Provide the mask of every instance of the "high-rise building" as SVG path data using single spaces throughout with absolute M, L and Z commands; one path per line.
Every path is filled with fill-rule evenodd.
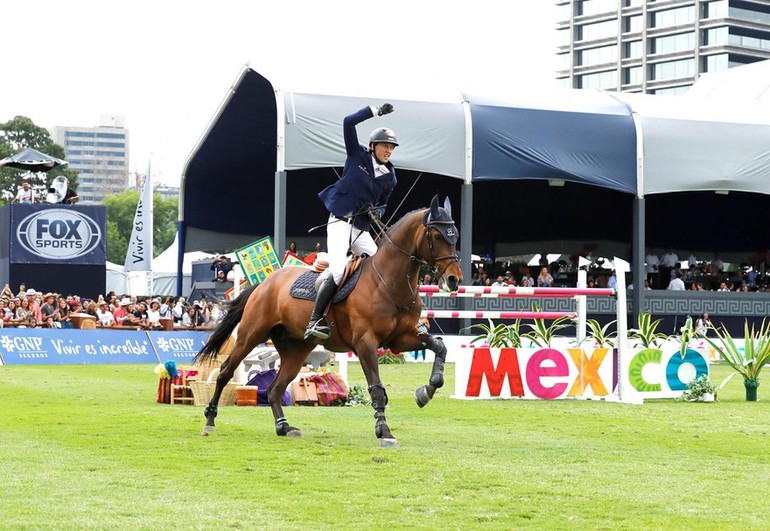
M 555 0 L 560 12 L 558 29 L 560 68 L 557 77 L 567 88 L 596 88 L 619 91 L 670 94 L 683 93 L 702 73 L 718 71 L 770 58 L 770 3 L 766 0 Z
M 129 149 L 129 133 L 125 126 L 125 118 L 120 116 L 102 116 L 98 127 L 79 127 L 57 126 L 51 130 L 53 140 L 64 147 L 69 168 L 77 170 L 79 186 L 77 192 L 82 203 L 98 203 L 110 194 L 125 191 L 128 185 Z

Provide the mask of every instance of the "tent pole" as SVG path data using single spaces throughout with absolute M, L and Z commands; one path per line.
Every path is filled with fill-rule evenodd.
M 644 311 L 645 305 L 645 291 L 644 286 L 646 277 L 645 260 L 645 197 L 634 197 L 633 220 L 633 228 L 634 232 L 632 253 L 633 255 L 633 288 L 632 300 L 633 322 L 636 323 L 640 314 Z
M 279 258 L 283 256 L 283 252 L 286 248 L 286 226 L 285 222 L 286 218 L 286 198 L 287 176 L 286 171 L 275 171 L 274 221 L 274 247 L 276 254 Z
M 464 279 L 466 284 L 471 284 L 473 273 L 472 263 L 473 227 L 473 192 L 472 183 L 468 182 L 464 182 L 461 189 L 461 215 L 460 238 L 462 244 L 459 251 L 460 257 L 460 263 Z M 473 300 L 470 298 L 462 298 L 462 306 L 464 310 L 472 309 Z M 471 324 L 470 319 L 462 319 L 460 324 L 461 328 L 468 328 Z
M 177 297 L 182 296 L 183 286 L 183 268 L 185 248 L 185 241 L 186 231 L 185 222 L 181 220 L 178 221 L 177 236 L 178 247 L 177 252 L 177 272 L 176 293 Z

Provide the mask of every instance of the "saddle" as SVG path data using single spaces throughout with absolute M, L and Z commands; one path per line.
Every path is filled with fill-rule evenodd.
M 364 256 L 354 256 L 346 265 L 340 285 L 331 302 L 336 303 L 341 301 L 348 297 L 355 287 L 360 276 L 362 268 L 361 266 L 368 257 Z M 321 273 L 313 270 L 309 270 L 301 274 L 294 282 L 290 288 L 290 295 L 294 298 L 314 301 L 317 295 L 316 282 Z

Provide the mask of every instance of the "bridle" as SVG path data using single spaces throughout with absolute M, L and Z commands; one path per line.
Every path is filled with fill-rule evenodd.
M 435 226 L 439 224 L 448 224 L 455 225 L 453 221 L 431 221 L 427 225 L 423 225 L 424 230 L 421 239 L 426 239 L 430 255 L 430 261 L 424 260 L 408 252 L 395 243 L 387 232 L 387 228 L 383 222 L 377 218 L 371 219 L 376 228 L 379 236 L 384 237 L 387 242 L 400 252 L 409 258 L 410 262 L 419 264 L 421 266 L 426 266 L 434 277 L 438 280 L 445 280 L 445 272 L 452 263 L 459 263 L 459 257 L 456 253 L 437 257 L 431 234 L 431 229 L 442 232 Z M 375 262 L 371 261 L 374 269 L 383 285 L 385 286 L 391 298 L 400 311 L 407 311 L 413 307 L 416 303 L 419 293 L 419 289 L 412 289 L 411 285 L 412 281 L 409 273 L 406 274 L 407 284 L 411 294 L 411 301 L 406 305 L 399 305 L 396 301 L 389 284 L 385 280 L 377 267 Z M 448 261 L 445 267 L 439 271 L 437 264 Z M 418 244 L 416 247 L 418 249 L 422 246 Z

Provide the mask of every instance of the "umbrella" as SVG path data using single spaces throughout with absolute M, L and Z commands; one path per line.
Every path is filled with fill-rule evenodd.
M 40 152 L 32 148 L 28 148 L 20 152 L 0 160 L 0 166 L 6 166 L 14 168 L 22 169 L 34 172 L 46 172 L 59 166 L 67 165 L 68 162 Z

